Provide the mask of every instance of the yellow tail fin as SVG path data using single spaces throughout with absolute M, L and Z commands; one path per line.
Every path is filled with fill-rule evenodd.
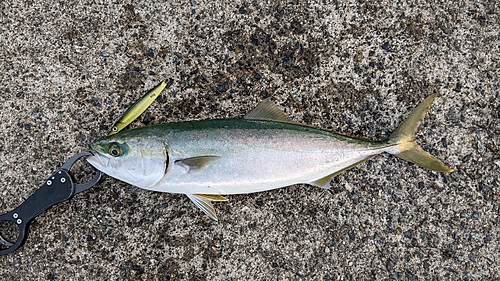
M 421 148 L 415 141 L 415 132 L 427 113 L 436 97 L 435 94 L 428 97 L 417 106 L 410 115 L 390 136 L 389 143 L 398 144 L 397 150 L 391 153 L 399 157 L 400 158 L 418 165 L 431 170 L 441 172 L 450 172 L 454 171 L 443 163 L 443 162 Z

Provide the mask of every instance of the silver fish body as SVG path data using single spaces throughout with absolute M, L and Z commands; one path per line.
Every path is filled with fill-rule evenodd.
M 154 176 L 154 181 L 135 181 L 141 178 L 149 178 L 153 175 L 145 173 L 138 173 L 132 180 L 115 175 L 114 176 L 138 187 L 163 192 L 199 194 L 217 194 L 222 195 L 248 193 L 268 190 L 298 183 L 313 183 L 317 180 L 350 166 L 369 157 L 387 150 L 394 146 L 383 143 L 367 142 L 338 135 L 325 131 L 293 124 L 241 119 L 228 119 L 224 120 L 207 120 L 158 125 L 140 128 L 122 135 L 124 140 L 139 142 L 145 147 L 158 148 L 162 146 L 163 153 L 157 155 L 159 159 L 166 161 L 165 172 Z M 128 167 L 138 167 L 142 164 L 148 165 L 138 170 L 148 171 L 152 165 L 159 165 L 161 161 L 157 161 L 157 164 L 145 162 L 129 165 L 122 161 L 123 174 L 130 174 L 131 170 L 123 168 Z M 193 164 L 185 159 L 201 159 L 201 165 Z M 106 170 L 105 166 L 96 168 Z
M 408 131 L 407 125 L 397 130 L 388 142 L 374 142 L 357 139 L 293 122 L 277 109 L 275 105 L 266 100 L 243 119 L 202 120 L 149 126 L 121 132 L 91 144 L 96 156 L 86 158 L 88 162 L 98 169 L 111 176 L 141 188 L 155 191 L 186 194 L 199 207 L 212 218 L 217 219 L 210 201 L 221 201 L 226 199 L 220 195 L 249 193 L 269 190 L 299 183 L 306 183 L 326 188 L 330 187 L 330 179 L 339 172 L 354 166 L 377 154 L 388 152 L 433 170 L 452 171 L 448 167 L 416 145 L 413 139 L 416 128 L 432 103 L 433 97 L 409 117 L 412 129 Z M 415 155 L 403 155 L 412 150 Z

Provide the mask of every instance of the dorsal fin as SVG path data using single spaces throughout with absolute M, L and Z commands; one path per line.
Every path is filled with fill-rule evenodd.
M 268 98 L 261 102 L 252 110 L 244 116 L 245 119 L 256 120 L 274 121 L 277 122 L 293 123 L 293 121 L 287 116 Z

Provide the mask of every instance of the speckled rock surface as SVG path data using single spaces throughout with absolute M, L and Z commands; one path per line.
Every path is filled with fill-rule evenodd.
M 497 1 L 348 1 L 167 1 L 143 1 L 126 3 L 85 1 L 61 2 L 57 1 L 0 1 L 0 196 L 0 214 L 12 210 L 37 189 L 69 156 L 86 149 L 88 143 L 105 135 L 115 120 L 145 92 L 164 79 L 172 79 L 173 84 L 133 126 L 165 122 L 211 118 L 241 117 L 261 100 L 269 96 L 296 121 L 361 137 L 384 140 L 414 106 L 431 93 L 440 94 L 417 135 L 419 144 L 455 169 L 451 174 L 434 173 L 384 154 L 336 177 L 329 192 L 304 184 L 256 194 L 230 196 L 230 202 L 216 204 L 220 222 L 209 221 L 185 196 L 144 191 L 108 177 L 88 191 L 45 212 L 34 221 L 26 245 L 14 254 L 0 257 L 1 280 L 370 280 L 493 280 L 500 277 L 500 136 L 499 70 L 500 66 L 500 6 Z M 84 163 L 77 168 L 79 177 L 91 173 L 93 169 Z

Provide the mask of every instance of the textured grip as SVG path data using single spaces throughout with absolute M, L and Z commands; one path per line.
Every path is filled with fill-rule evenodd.
M 30 221 L 45 210 L 54 205 L 70 198 L 75 194 L 75 186 L 67 170 L 59 170 L 48 179 L 43 186 L 37 190 L 25 201 L 18 207 L 10 212 L 0 216 L 0 221 L 10 221 L 17 225 L 19 229 L 19 235 L 16 241 L 12 243 L 0 236 L 0 243 L 7 247 L 7 249 L 0 250 L 0 255 L 5 255 L 11 253 L 19 248 L 25 242 Z

